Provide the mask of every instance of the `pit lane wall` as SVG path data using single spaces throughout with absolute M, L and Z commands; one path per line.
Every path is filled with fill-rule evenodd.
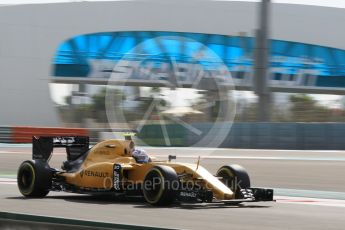
M 192 124 L 194 128 L 200 130 L 202 134 L 198 135 L 180 125 L 174 124 L 166 125 L 170 145 L 166 143 L 162 130 L 162 127 L 158 124 L 153 124 L 145 125 L 137 136 L 137 144 L 141 145 L 158 146 L 165 146 L 188 147 L 192 146 L 205 147 L 237 148 L 266 149 L 330 150 L 345 150 L 345 142 L 343 138 L 345 135 L 345 123 L 268 123 L 245 122 L 232 124 L 231 130 L 220 130 L 219 135 L 207 135 L 213 124 L 211 123 L 198 123 Z M 80 128 L 59 128 L 25 127 L 0 127 L 0 143 L 31 143 L 32 136 L 59 136 L 70 135 L 91 136 L 91 142 L 94 143 L 104 139 L 115 138 L 122 138 L 122 137 L 112 135 L 111 130 L 91 130 Z M 223 142 L 218 146 L 201 146 L 197 143 L 206 136 L 210 139 L 202 143 L 211 143 L 213 138 L 223 139 Z M 228 129 L 224 124 L 223 129 Z
M 306 149 L 315 150 L 345 150 L 345 142 L 343 138 L 345 135 L 345 123 L 265 123 L 250 122 L 246 123 L 233 123 L 231 129 L 225 137 L 216 135 L 208 137 L 210 143 L 214 137 L 225 139 L 220 146 L 199 146 L 202 147 L 242 148 L 259 149 L 297 149 L 302 150 Z M 193 124 L 193 127 L 202 131 L 203 135 L 198 135 L 179 125 L 167 125 L 167 128 L 171 145 L 184 147 L 191 146 L 198 146 L 198 142 L 211 128 L 213 124 L 209 123 L 201 123 L 199 124 Z M 162 130 L 160 125 L 146 125 L 142 130 L 138 137 L 145 143 L 152 146 L 167 146 L 163 136 Z

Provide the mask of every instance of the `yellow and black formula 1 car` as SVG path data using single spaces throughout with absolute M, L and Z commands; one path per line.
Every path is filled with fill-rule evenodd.
M 246 171 L 240 165 L 227 165 L 220 167 L 215 177 L 199 164 L 179 163 L 170 161 L 176 157 L 172 156 L 166 161 L 158 161 L 151 158 L 143 162 L 134 157 L 135 145 L 129 135 L 123 140 L 107 140 L 99 143 L 89 149 L 89 137 L 74 136 L 76 137 L 33 137 L 33 159 L 25 161 L 18 168 L 17 181 L 20 192 L 27 197 L 44 197 L 51 191 L 61 191 L 88 194 L 110 194 L 127 197 L 134 196 L 141 196 L 151 205 L 168 205 L 175 202 L 221 202 L 227 204 L 235 204 L 243 202 L 273 201 L 273 189 L 250 188 L 250 180 Z M 54 169 L 49 166 L 49 161 L 56 147 L 66 148 L 67 160 L 62 163 L 61 169 Z

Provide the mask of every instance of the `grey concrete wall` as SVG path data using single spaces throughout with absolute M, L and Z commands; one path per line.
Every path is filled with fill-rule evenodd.
M 12 131 L 10 127 L 0 127 L 0 143 L 11 143 L 11 137 Z

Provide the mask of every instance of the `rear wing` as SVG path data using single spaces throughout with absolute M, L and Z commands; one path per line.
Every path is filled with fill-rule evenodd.
M 86 153 L 89 149 L 89 136 L 33 136 L 32 141 L 33 150 L 32 153 L 32 157 L 35 161 L 35 159 L 40 159 L 45 161 L 49 161 L 53 152 L 54 148 L 65 148 L 67 155 L 67 160 L 75 160 L 80 156 Z

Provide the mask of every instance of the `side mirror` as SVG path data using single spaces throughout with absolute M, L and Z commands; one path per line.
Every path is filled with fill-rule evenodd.
M 176 156 L 174 155 L 169 155 L 168 157 L 168 161 L 171 162 L 171 160 L 176 160 Z

